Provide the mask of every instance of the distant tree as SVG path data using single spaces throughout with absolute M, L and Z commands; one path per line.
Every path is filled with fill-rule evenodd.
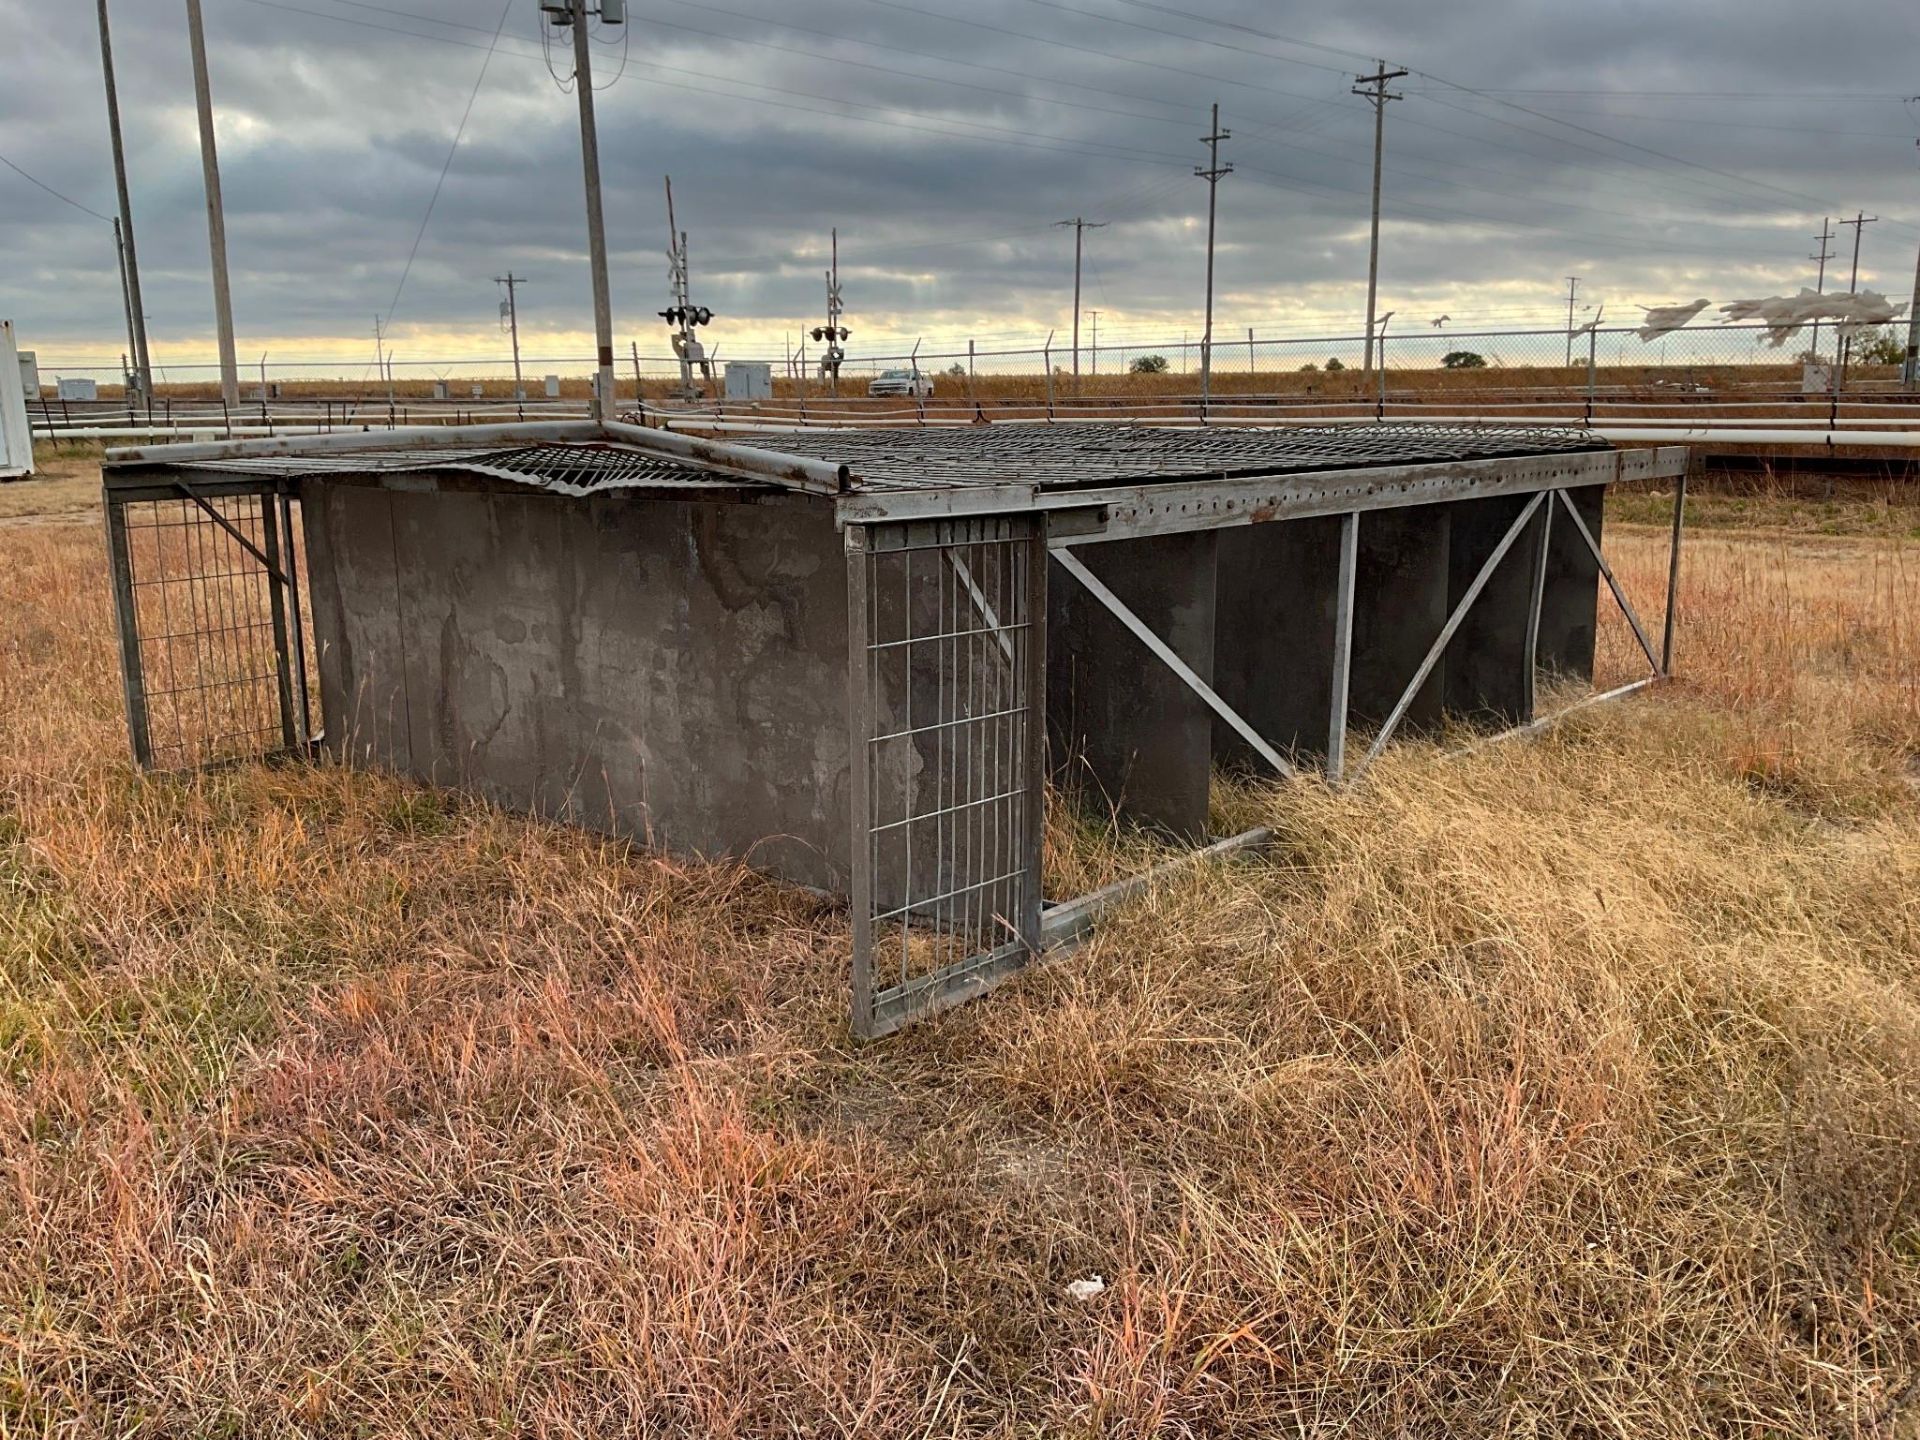
M 965 378 L 968 373 L 965 364 L 956 362 L 945 371 L 948 376 L 956 378 Z
M 1852 360 L 1857 364 L 1879 366 L 1900 365 L 1904 360 L 1906 348 L 1903 338 L 1891 329 L 1883 328 L 1878 330 L 1856 336 L 1852 348 Z
M 1347 368 L 1337 357 L 1330 357 L 1325 364 L 1324 369 L 1329 372 L 1333 372 L 1342 371 Z
M 1453 370 L 1486 368 L 1487 362 L 1483 356 L 1475 352 L 1464 350 L 1456 350 L 1447 353 L 1442 360 L 1443 368 Z
M 1300 372 L 1307 372 L 1318 373 L 1320 368 L 1318 365 L 1312 362 L 1308 362 L 1300 367 Z
M 1164 355 L 1153 354 L 1134 358 L 1129 368 L 1131 373 L 1147 375 L 1166 373 L 1169 369 L 1169 362 Z

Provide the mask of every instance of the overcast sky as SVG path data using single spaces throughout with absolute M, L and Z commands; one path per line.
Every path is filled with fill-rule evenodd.
M 1861 283 L 1907 298 L 1920 234 L 1920 108 L 1900 98 L 1919 89 L 1920 7 L 1911 0 L 1691 0 L 1673 3 L 1381 0 L 1362 6 L 1257 0 L 631 0 L 627 26 L 596 32 L 595 62 L 618 345 L 663 352 L 665 172 L 691 239 L 695 301 L 713 308 L 722 354 L 780 354 L 784 336 L 819 322 L 829 227 L 837 225 L 852 352 L 904 342 L 997 344 L 1071 328 L 1072 233 L 1051 223 L 1078 214 L 1109 227 L 1088 232 L 1083 308 L 1100 310 L 1103 339 L 1197 336 L 1203 296 L 1206 184 L 1191 174 L 1216 99 L 1236 173 L 1221 182 L 1216 312 L 1221 332 L 1353 332 L 1364 312 L 1371 111 L 1349 88 L 1368 55 L 1413 69 L 1388 113 L 1380 308 L 1467 324 L 1564 320 L 1567 275 L 1623 322 L 1642 304 L 1779 293 L 1812 283 L 1820 218 L 1867 211 Z M 371 353 L 373 317 L 387 312 L 477 79 L 477 100 L 391 322 L 402 361 L 503 356 L 493 275 L 528 275 L 521 318 L 530 356 L 591 354 L 578 132 L 567 41 L 544 58 L 535 0 L 205 0 L 242 358 L 349 360 Z M 137 236 L 156 360 L 180 366 L 214 353 L 199 156 L 182 0 L 114 0 L 114 36 Z M 0 0 L 0 156 L 103 217 L 115 211 L 93 4 Z M 52 365 L 116 361 L 125 339 L 110 227 L 0 167 L 0 311 Z M 1835 227 L 1842 289 L 1853 232 Z

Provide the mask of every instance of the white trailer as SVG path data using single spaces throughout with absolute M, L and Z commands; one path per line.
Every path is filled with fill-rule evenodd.
M 0 319 L 0 481 L 18 478 L 33 474 L 33 449 L 26 408 L 24 387 L 12 322 Z

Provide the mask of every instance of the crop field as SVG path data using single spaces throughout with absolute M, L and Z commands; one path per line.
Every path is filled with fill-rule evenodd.
M 324 766 L 245 765 L 193 777 L 137 777 L 127 759 L 91 461 L 69 450 L 56 478 L 0 487 L 0 1435 L 775 1436 L 1920 1437 L 1920 510 L 1896 491 L 1701 497 L 1687 543 L 1677 681 L 1527 740 L 1447 758 L 1434 743 L 1400 744 L 1351 792 L 1301 781 L 1220 786 L 1218 830 L 1274 826 L 1271 852 L 1184 872 L 1123 909 L 1086 947 L 951 1015 L 866 1047 L 846 1036 L 847 918 L 834 905 L 729 865 L 686 862 L 389 778 Z M 1608 520 L 1617 570 L 1655 624 L 1666 549 L 1658 496 L 1626 496 Z M 1056 816 L 1049 863 L 1079 881 L 1136 864 L 1144 841 L 1092 832 Z M 1602 681 L 1626 676 L 1625 629 L 1602 633 Z

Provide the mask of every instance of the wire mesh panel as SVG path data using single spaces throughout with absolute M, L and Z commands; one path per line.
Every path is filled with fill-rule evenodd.
M 1027 515 L 848 528 L 853 792 L 854 1029 L 862 1035 L 884 1034 L 921 1015 L 977 993 L 1025 962 L 1040 938 L 1046 556 L 1042 518 Z
M 299 592 L 299 549 L 294 509 L 287 498 L 270 492 L 232 493 L 230 489 L 210 495 L 189 492 L 178 498 L 108 498 L 107 520 L 130 739 L 135 758 L 145 769 L 178 770 L 299 749 L 308 740 L 304 622 Z

